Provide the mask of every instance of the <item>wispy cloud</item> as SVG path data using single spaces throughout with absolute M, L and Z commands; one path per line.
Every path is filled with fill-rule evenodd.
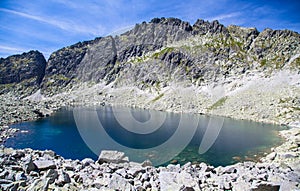
M 0 57 L 6 57 L 8 55 L 19 53 L 21 53 L 27 51 L 27 49 L 25 48 L 10 46 L 4 45 L 0 45 Z
M 126 27 L 119 28 L 116 30 L 107 34 L 107 35 L 116 36 L 114 35 L 119 35 L 130 30 L 134 28 L 135 25 L 130 25 L 128 26 L 124 26 Z
M 103 33 L 103 27 L 99 26 L 93 26 L 93 28 L 92 28 L 89 26 L 79 25 L 76 23 L 72 21 L 59 21 L 59 20 L 41 16 L 34 15 L 23 12 L 13 10 L 2 8 L 0 8 L 0 11 L 12 14 L 25 18 L 41 22 L 47 24 L 51 25 L 60 29 L 70 32 L 74 32 L 86 34 L 97 35 Z
M 17 51 L 22 52 L 27 50 L 25 48 L 15 47 L 8 46 L 2 45 L 0 45 L 0 52 L 10 52 Z
M 19 45 L 13 46 L 8 46 L 4 44 L 0 44 L 0 57 L 7 57 L 9 55 L 18 54 L 22 54 L 23 52 L 27 52 L 31 50 L 33 50 L 33 48 L 23 47 L 17 46 Z M 41 48 L 37 51 L 41 51 L 44 55 L 46 59 L 48 59 L 51 53 L 57 49 L 55 48 L 51 48 L 51 47 L 49 48 Z
M 222 20 L 234 18 L 239 16 L 242 14 L 239 12 L 235 12 L 231 13 L 218 15 L 214 17 L 211 17 L 205 19 L 212 21 L 213 20 L 217 20 L 222 21 Z

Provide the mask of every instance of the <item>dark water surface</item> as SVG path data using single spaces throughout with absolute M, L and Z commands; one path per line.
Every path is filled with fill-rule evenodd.
M 60 110 L 52 116 L 34 121 L 12 125 L 12 127 L 28 131 L 25 133 L 18 133 L 16 137 L 7 140 L 5 144 L 7 147 L 20 148 L 29 148 L 41 150 L 50 149 L 54 151 L 65 158 L 75 159 L 92 158 L 96 160 L 101 150 L 117 150 L 125 152 L 131 161 L 141 162 L 149 158 L 155 165 L 162 165 L 170 163 L 177 163 L 184 164 L 189 161 L 196 163 L 205 162 L 215 166 L 221 165 L 223 166 L 246 160 L 256 160 L 266 152 L 270 152 L 270 148 L 274 147 L 282 143 L 283 140 L 278 136 L 278 131 L 284 129 L 285 127 L 242 120 L 235 120 L 226 118 L 189 114 L 179 114 L 157 111 L 119 107 L 107 107 L 87 108 L 68 108 Z

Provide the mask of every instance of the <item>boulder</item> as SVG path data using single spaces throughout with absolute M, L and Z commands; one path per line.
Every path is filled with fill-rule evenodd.
M 128 170 L 127 171 L 128 174 L 134 176 L 132 177 L 136 177 L 139 173 L 145 173 L 145 169 L 144 169 L 141 167 L 136 166 L 132 168 L 131 168 Z
M 251 191 L 279 191 L 280 187 L 280 185 L 265 184 L 261 184 L 259 185 L 255 188 L 252 188 Z
M 56 179 L 56 184 L 59 186 L 64 186 L 66 184 L 71 182 L 71 180 L 68 174 L 62 171 L 60 171 L 59 174 L 57 181 Z
M 150 160 L 147 160 L 143 161 L 141 165 L 143 166 L 141 167 L 153 166 L 152 162 Z
M 92 163 L 94 163 L 94 160 L 90 158 L 86 158 L 82 160 L 82 164 L 84 167 L 90 165 Z
M 49 182 L 50 184 L 54 183 L 54 181 L 58 178 L 58 174 L 57 170 L 53 169 L 49 169 L 46 173 L 45 176 L 48 180 L 49 178 Z
M 18 181 L 23 180 L 27 180 L 27 177 L 24 172 L 18 172 L 15 176 L 15 180 Z
M 266 156 L 266 159 L 270 161 L 274 160 L 277 154 L 276 152 L 273 152 L 269 154 Z
M 249 182 L 239 181 L 238 182 L 234 182 L 233 185 L 232 191 L 250 191 L 251 184 Z
M 165 190 L 178 190 L 178 191 L 182 188 L 192 188 L 195 190 L 199 190 L 198 182 L 192 178 L 191 174 L 188 173 L 183 171 L 183 172 L 178 173 L 176 172 L 161 172 L 159 173 L 159 177 L 160 187 L 162 191 Z
M 33 163 L 32 158 L 29 154 L 29 156 L 27 156 L 22 160 L 24 161 L 23 166 L 23 170 L 27 173 L 29 174 L 30 172 L 36 170 L 37 166 L 36 168 L 36 165 Z
M 125 155 L 125 153 L 116 151 L 103 150 L 103 152 L 102 150 L 98 159 L 98 163 L 102 164 L 103 163 L 125 163 L 129 162 L 128 156 L 127 158 Z
M 125 180 L 127 179 L 125 179 L 121 176 L 117 174 L 113 174 L 108 185 L 108 188 L 115 190 L 129 191 L 132 190 L 132 185 L 128 184 L 130 183 Z
M 35 166 L 36 166 L 38 170 L 42 170 L 55 169 L 56 167 L 55 163 L 53 162 L 55 161 L 49 160 L 37 160 L 33 162 Z
M 20 150 L 17 150 L 12 153 L 12 157 L 15 157 L 13 158 L 18 159 L 24 157 L 25 155 L 24 151 Z

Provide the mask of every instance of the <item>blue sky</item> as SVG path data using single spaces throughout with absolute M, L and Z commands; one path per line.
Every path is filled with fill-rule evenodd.
M 210 21 L 214 20 L 218 20 L 226 26 L 232 24 L 247 27 L 257 27 L 260 32 L 265 28 L 280 29 L 288 29 L 296 31 L 300 34 L 300 1 L 284 0 L 286 1 L 266 0 L 247 1 L 243 0 L 192 0 L 188 1 L 178 0 L 127 0 L 129 1 L 121 0 L 0 0 L 0 57 L 6 57 L 13 54 L 17 54 L 31 50 L 39 50 L 47 57 L 54 51 L 77 42 L 117 33 L 144 21 L 149 21 L 155 17 L 175 17 L 189 22 L 192 24 L 199 18 Z

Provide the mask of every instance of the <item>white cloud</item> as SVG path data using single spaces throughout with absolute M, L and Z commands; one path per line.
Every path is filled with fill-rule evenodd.
M 222 20 L 234 18 L 239 16 L 242 14 L 239 12 L 235 12 L 227 14 L 223 14 L 213 17 L 205 18 L 210 21 L 217 20 L 222 21 Z
M 4 45 L 0 45 L 0 52 L 3 52 L 1 53 L 6 52 L 17 52 L 15 51 L 19 52 L 23 52 L 27 50 L 25 48 L 15 47 L 8 46 Z
M 10 46 L 4 45 L 0 45 L 0 57 L 6 57 L 13 54 L 20 54 L 24 52 L 29 51 L 27 49 L 19 47 Z
M 119 35 L 128 31 L 134 28 L 135 25 L 130 25 L 128 26 L 124 26 L 126 27 L 119 28 L 116 30 L 106 35 L 116 36 L 114 35 Z
M 80 33 L 85 34 L 98 35 L 103 33 L 104 32 L 104 28 L 101 26 L 95 26 L 91 27 L 89 26 L 79 25 L 76 23 L 70 20 L 71 21 L 59 21 L 59 20 L 41 16 L 38 16 L 22 12 L 8 9 L 2 8 L 0 8 L 0 11 L 12 14 L 17 15 L 21 17 L 26 18 L 37 21 L 47 24 L 51 25 L 60 29 L 70 32 Z
M 23 47 L 17 46 L 8 46 L 4 44 L 0 44 L 0 57 L 6 57 L 15 54 L 21 54 L 25 52 L 30 52 L 28 51 L 33 50 L 33 48 Z M 57 49 L 53 48 L 42 48 L 38 50 L 38 51 L 42 52 L 46 59 L 48 59 L 51 53 L 55 51 Z

